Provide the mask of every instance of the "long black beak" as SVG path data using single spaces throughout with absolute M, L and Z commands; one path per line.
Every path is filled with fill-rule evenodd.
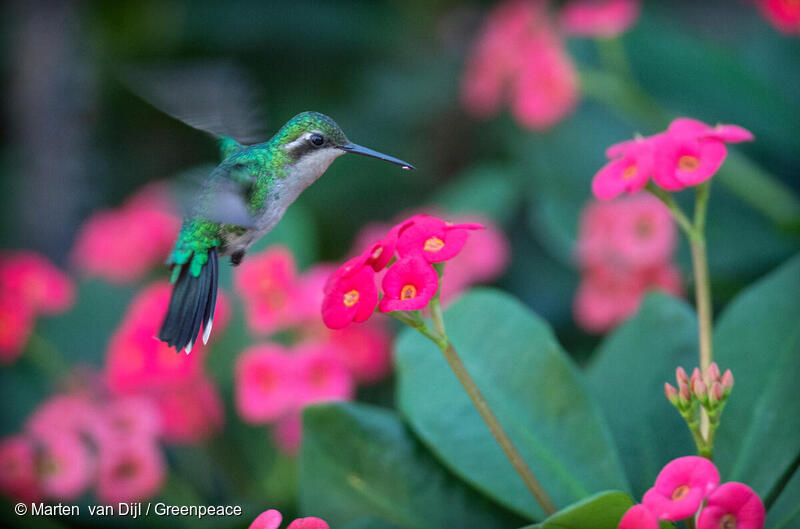
M 415 167 L 404 161 L 356 144 L 349 143 L 338 147 L 346 152 L 358 154 L 382 160 L 401 166 L 402 169 L 408 170 L 415 169 Z

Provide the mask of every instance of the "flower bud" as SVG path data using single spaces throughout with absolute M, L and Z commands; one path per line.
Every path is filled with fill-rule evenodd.
M 680 403 L 681 408 L 684 409 L 688 408 L 691 403 L 691 394 L 688 384 L 681 384 L 679 391 L 679 395 Z
M 712 362 L 709 366 L 706 371 L 706 380 L 705 380 L 707 384 L 712 384 L 716 381 L 719 381 L 720 377 L 720 371 L 718 366 L 716 362 Z
M 690 379 L 690 385 L 693 385 L 693 381 L 696 380 L 702 380 L 702 376 L 700 371 L 698 367 L 695 367 L 692 372 Z
M 708 389 L 705 383 L 699 378 L 697 378 L 692 380 L 691 388 L 693 393 L 702 401 L 707 398 Z
M 679 406 L 679 397 L 678 390 L 673 386 L 665 381 L 664 387 L 665 393 L 666 398 L 675 406 Z
M 679 385 L 683 382 L 688 384 L 689 379 L 685 371 L 682 367 L 678 367 L 676 370 L 676 379 Z
M 718 381 L 712 382 L 709 392 L 709 402 L 713 405 L 717 404 L 723 400 L 723 392 L 721 383 Z
M 722 376 L 721 381 L 722 389 L 725 396 L 727 396 L 731 391 L 733 387 L 734 383 L 734 379 L 731 371 L 728 368 Z

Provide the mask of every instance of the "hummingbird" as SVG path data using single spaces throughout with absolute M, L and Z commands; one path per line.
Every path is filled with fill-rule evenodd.
M 203 344 L 207 343 L 212 330 L 218 283 L 219 257 L 229 257 L 233 266 L 239 265 L 250 247 L 275 227 L 289 207 L 305 189 L 321 177 L 336 158 L 349 152 L 386 161 L 408 170 L 415 168 L 407 162 L 351 142 L 333 119 L 319 112 L 305 111 L 294 116 L 268 140 L 252 142 L 253 134 L 227 135 L 231 131 L 229 115 L 223 114 L 210 118 L 183 110 L 175 110 L 175 105 L 158 97 L 147 97 L 140 93 L 151 104 L 191 126 L 210 133 L 218 138 L 222 160 L 207 176 L 183 220 L 182 225 L 167 264 L 171 269 L 172 294 L 166 315 L 157 337 L 176 349 L 190 353 L 202 329 Z M 229 99 L 220 95 L 222 90 L 228 90 L 237 83 L 219 82 L 232 76 L 224 74 L 211 90 L 216 99 L 223 98 L 228 105 Z M 178 103 L 168 82 L 161 93 L 173 94 L 172 103 Z

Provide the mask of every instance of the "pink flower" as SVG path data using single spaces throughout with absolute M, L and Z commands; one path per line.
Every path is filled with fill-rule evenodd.
M 354 396 L 354 384 L 352 376 L 348 371 L 336 358 L 334 353 L 326 343 L 301 345 L 295 349 L 297 403 L 303 405 L 336 400 L 347 400 Z
M 620 204 L 611 235 L 614 246 L 622 260 L 630 266 L 638 268 L 657 265 L 669 261 L 676 246 L 677 236 L 675 224 L 668 209 L 656 198 L 646 194 L 633 197 Z
M 9 364 L 15 361 L 22 353 L 26 345 L 34 324 L 34 319 L 32 311 L 21 304 L 19 300 L 5 292 L 0 292 L 0 364 Z
M 576 294 L 573 308 L 576 322 L 587 331 L 595 333 L 601 333 L 610 330 L 637 311 L 642 295 L 642 291 L 637 282 L 630 276 L 613 272 L 599 267 L 591 269 L 584 275 Z
M 714 139 L 728 143 L 740 143 L 754 140 L 753 134 L 748 130 L 736 125 L 728 124 L 718 124 L 714 128 L 698 120 L 690 118 L 676 118 L 670 125 L 668 129 L 668 134 L 686 137 L 693 137 L 697 139 Z
M 103 446 L 131 439 L 141 439 L 148 441 L 159 436 L 162 430 L 162 418 L 154 401 L 145 395 L 119 396 L 110 402 L 100 407 L 98 419 L 94 421 L 92 429 L 94 437 L 98 444 Z
M 265 344 L 252 347 L 240 354 L 236 362 L 235 375 L 236 405 L 238 413 L 245 421 L 253 423 L 272 422 L 293 409 L 298 399 L 294 358 L 281 345 Z
M 698 529 L 716 529 L 720 528 L 745 529 L 762 529 L 765 521 L 765 508 L 759 496 L 748 486 L 737 482 L 729 482 L 720 486 L 710 494 L 706 505 L 700 513 L 697 525 Z
M 780 31 L 790 35 L 795 34 L 800 34 L 800 4 L 795 0 L 756 0 L 756 3 L 764 18 Z
M 653 138 L 637 138 L 610 147 L 607 152 L 608 157 L 612 158 L 595 176 L 592 182 L 593 193 L 598 199 L 610 199 L 622 193 L 635 193 L 641 190 L 647 183 L 652 175 L 654 150 L 655 146 Z
M 249 529 L 278 529 L 282 520 L 281 514 L 276 510 L 272 509 L 264 512 L 255 519 L 249 527 Z M 318 518 L 312 517 L 295 519 L 286 529 L 329 529 L 329 525 L 324 521 Z
M 298 324 L 303 324 L 318 321 L 325 294 L 325 288 L 330 278 L 336 271 L 335 265 L 324 263 L 316 265 L 299 277 L 297 285 L 297 291 L 295 307 L 295 312 L 297 316 Z
M 109 386 L 114 392 L 127 392 L 168 387 L 180 382 L 196 378 L 203 368 L 205 348 L 199 339 L 191 355 L 180 354 L 156 338 L 160 326 L 169 303 L 171 287 L 165 280 L 151 285 L 140 292 L 132 302 L 127 311 L 120 326 L 112 335 L 107 351 L 105 373 Z M 230 312 L 227 296 L 221 289 L 218 295 L 214 325 L 216 338 L 220 336 L 228 321 Z
M 89 275 L 120 283 L 132 281 L 140 277 L 151 268 L 162 263 L 168 256 L 180 227 L 180 221 L 167 195 L 166 188 L 161 184 L 150 184 L 131 197 L 119 208 L 99 211 L 91 216 L 79 230 L 71 257 L 76 266 Z
M 50 498 L 67 501 L 76 499 L 87 489 L 94 474 L 94 461 L 86 445 L 77 435 L 67 432 L 59 433 L 53 432 L 47 435 L 37 437 L 37 444 L 40 451 L 37 461 L 37 467 L 41 489 L 45 496 Z
M 273 425 L 272 432 L 272 437 L 277 448 L 284 453 L 290 455 L 295 455 L 299 449 L 302 439 L 302 420 L 299 412 L 292 412 L 282 417 Z
M 86 396 L 75 394 L 60 394 L 43 401 L 31 414 L 26 421 L 26 429 L 36 436 L 58 436 L 63 434 L 81 437 L 89 434 L 92 426 L 98 419 L 98 415 L 95 406 Z
M 660 187 L 670 191 L 679 191 L 685 187 L 699 184 L 711 178 L 719 170 L 727 155 L 727 150 L 723 142 L 712 138 L 698 138 L 668 134 L 661 138 L 656 149 L 653 178 Z
M 491 12 L 469 58 L 462 82 L 462 101 L 468 112 L 479 117 L 487 117 L 496 113 L 506 97 L 511 101 L 513 115 L 523 126 L 537 130 L 548 128 L 560 120 L 574 108 L 578 96 L 577 77 L 574 67 L 548 17 L 545 1 L 510 0 L 499 5 Z
M 162 435 L 165 440 L 176 443 L 191 443 L 200 441 L 207 438 L 221 428 L 224 422 L 224 410 L 218 390 L 213 383 L 204 376 L 200 376 L 195 379 L 175 384 L 168 388 L 153 391 L 148 393 L 153 397 L 160 413 L 162 428 Z
M 326 326 L 332 329 L 341 329 L 353 322 L 362 322 L 367 320 L 372 314 L 378 302 L 378 294 L 374 279 L 375 273 L 373 269 L 363 264 L 364 260 L 363 258 L 357 258 L 361 263 L 360 267 L 352 269 L 353 260 L 349 261 L 333 275 L 326 289 L 322 305 L 322 319 Z
M 719 482 L 719 474 L 713 463 L 703 457 L 693 456 L 688 456 L 675 459 L 666 465 L 660 472 L 653 487 L 646 492 L 641 503 L 661 520 L 676 521 L 694 515 L 700 507 L 703 500 L 715 489 Z
M 579 95 L 578 78 L 574 65 L 555 32 L 544 26 L 521 47 L 520 52 L 524 58 L 518 74 L 511 87 L 511 112 L 522 126 L 535 130 L 546 130 L 558 123 L 576 107 Z
M 72 280 L 63 272 L 41 255 L 31 252 L 5 252 L 0 255 L 0 291 L 14 299 L 23 310 L 29 310 L 33 313 L 41 313 L 54 314 L 65 311 L 73 305 L 75 295 Z
M 658 518 L 644 506 L 640 504 L 631 507 L 625 514 L 619 522 L 618 529 L 659 529 Z
M 263 253 L 247 257 L 235 272 L 235 287 L 245 302 L 247 320 L 250 327 L 255 331 L 266 334 L 294 325 L 299 318 L 296 309 L 299 296 L 295 261 L 291 251 L 281 246 L 273 246 Z
M 271 509 L 262 513 L 253 521 L 249 527 L 249 529 L 278 529 L 282 521 L 282 517 L 279 511 Z
M 377 242 L 368 246 L 364 253 L 366 258 L 366 265 L 372 266 L 376 272 L 383 270 L 390 261 L 394 255 L 400 231 L 406 228 L 411 221 L 406 221 L 391 228 L 386 236 L 382 238 Z
M 313 517 L 307 517 L 298 519 L 297 519 L 290 523 L 287 529 L 329 529 L 329 525 L 323 520 L 319 518 Z
M 5 494 L 15 499 L 23 501 L 33 501 L 40 497 L 40 493 L 37 476 L 35 447 L 30 439 L 23 435 L 14 435 L 0 439 L 0 491 Z
M 597 37 L 608 38 L 617 36 L 628 30 L 638 17 L 640 8 L 639 0 L 572 0 L 563 7 L 561 13 L 561 23 L 566 33 L 582 37 Z
M 400 232 L 397 244 L 397 251 L 401 258 L 412 256 L 420 256 L 430 263 L 444 262 L 453 258 L 459 253 L 466 243 L 469 235 L 467 231 L 485 228 L 479 224 L 471 223 L 451 224 L 437 218 L 424 215 L 417 215 L 406 222 L 404 227 Z
M 97 497 L 101 502 L 112 503 L 136 501 L 151 498 L 160 490 L 165 478 L 165 462 L 160 449 L 153 440 L 133 437 L 129 439 L 121 439 L 103 446 L 99 454 L 99 467 L 97 485 Z
M 435 294 L 438 288 L 439 280 L 438 275 L 431 265 L 421 257 L 412 255 L 404 258 L 394 264 L 384 277 L 382 284 L 384 295 L 379 304 L 379 310 L 384 313 L 400 310 L 419 310 L 425 307 Z

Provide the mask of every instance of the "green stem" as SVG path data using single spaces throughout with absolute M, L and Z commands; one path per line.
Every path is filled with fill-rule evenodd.
M 693 235 L 694 227 L 688 217 L 676 202 L 670 193 L 658 187 L 652 182 L 648 182 L 646 189 L 668 207 L 680 227 L 690 239 Z
M 509 461 L 547 516 L 554 514 L 557 508 L 522 457 L 510 438 L 501 425 L 499 421 L 460 358 L 453 346 L 445 339 L 443 343 L 438 344 L 446 360 L 494 437 L 502 449 Z

